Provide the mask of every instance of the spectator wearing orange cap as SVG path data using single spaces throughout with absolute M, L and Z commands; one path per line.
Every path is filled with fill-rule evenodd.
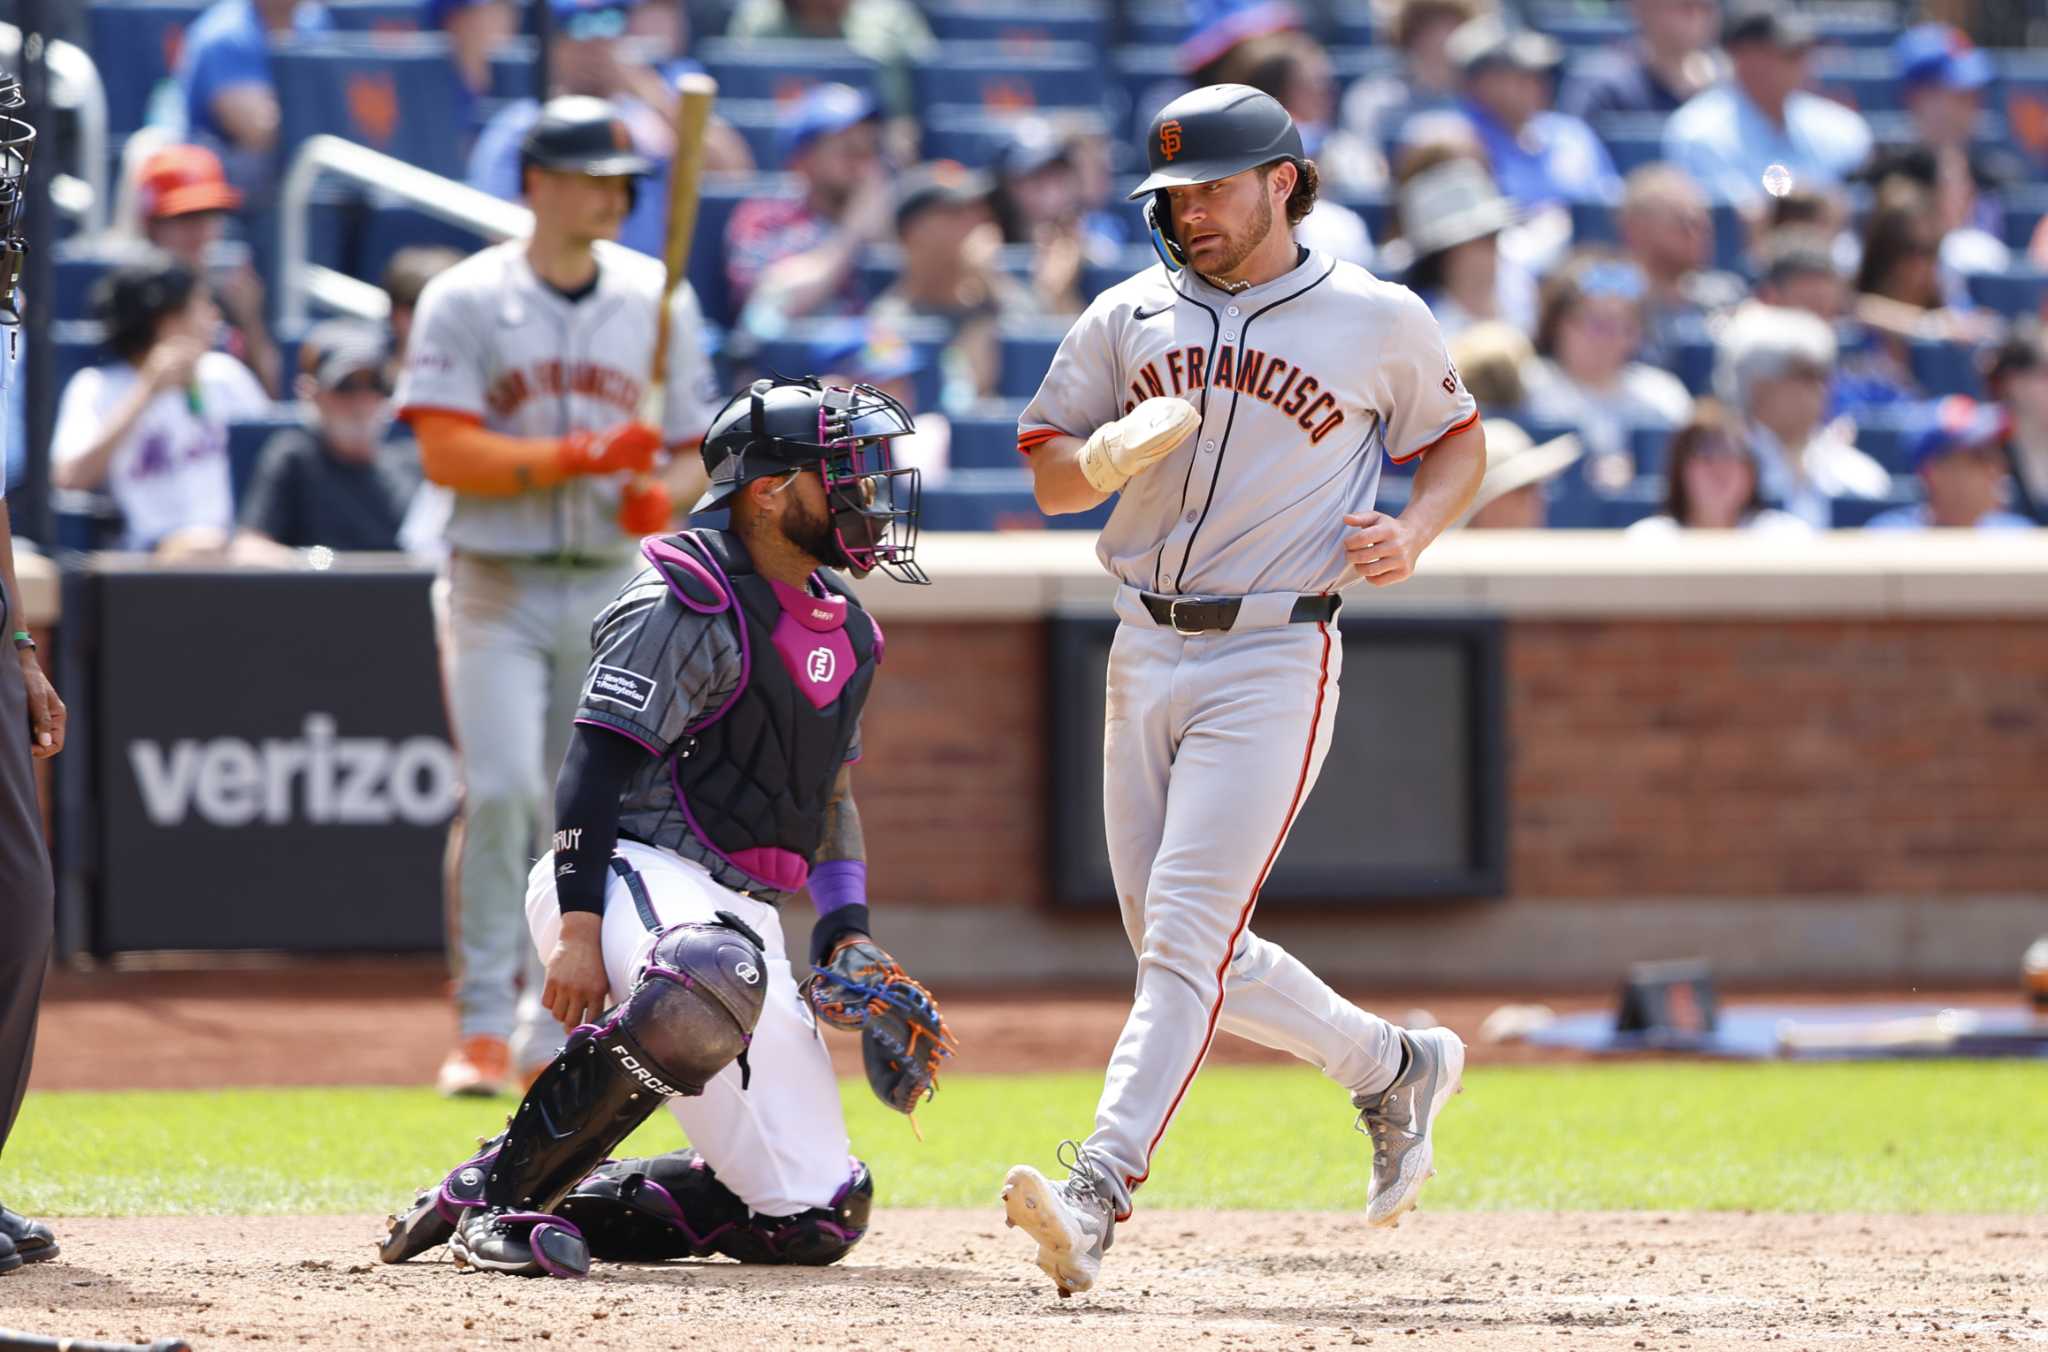
M 282 396 L 281 359 L 265 321 L 265 290 L 260 276 L 246 259 L 226 270 L 209 266 L 211 256 L 225 231 L 227 214 L 241 207 L 243 194 L 227 182 L 220 157 L 200 145 L 172 145 L 154 152 L 142 164 L 138 179 L 139 206 L 148 240 L 205 280 L 226 321 L 221 348 L 251 367 L 272 399 Z

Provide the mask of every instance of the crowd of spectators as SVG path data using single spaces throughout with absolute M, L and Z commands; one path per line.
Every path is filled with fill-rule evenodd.
M 1328 14 L 1276 0 L 1190 0 L 1179 83 L 1233 80 L 1266 90 L 1290 109 L 1318 166 L 1324 195 L 1297 238 L 1416 288 L 1436 314 L 1487 415 L 1494 460 L 1471 525 L 1635 524 L 1636 533 L 2048 523 L 2048 359 L 2036 320 L 1981 306 L 1972 281 L 2048 261 L 2048 223 L 2018 250 L 2005 243 L 2008 203 L 2043 173 L 1985 100 L 1996 66 L 1963 32 L 1903 4 L 1889 59 L 1899 112 L 1875 125 L 1816 76 L 1827 6 L 1791 0 L 1617 0 L 1626 31 L 1605 47 L 1565 43 L 1543 29 L 1544 6 L 1497 0 L 1378 0 L 1370 49 L 1330 41 Z M 138 249 L 95 293 L 108 351 L 64 388 L 52 454 L 55 486 L 112 500 L 126 547 L 173 551 L 426 545 L 435 504 L 388 413 L 388 390 L 419 288 L 456 254 L 406 248 L 387 269 L 388 325 L 323 326 L 280 343 L 263 274 L 238 239 L 275 195 L 280 111 L 267 56 L 280 35 L 326 31 L 331 17 L 315 0 L 219 0 L 186 33 L 178 68 L 183 124 L 132 171 Z M 1014 112 L 980 164 L 922 157 L 917 68 L 938 50 L 928 16 L 908 0 L 741 0 L 724 19 L 728 39 L 831 41 L 877 64 L 876 84 L 792 83 L 767 138 L 713 118 L 706 167 L 763 185 L 716 224 L 727 360 L 834 329 L 808 351 L 816 366 L 896 385 L 933 428 L 916 453 L 941 482 L 953 423 L 1019 397 L 1002 345 L 1018 326 L 1057 327 L 1144 249 L 1143 225 L 1121 194 L 1132 160 L 1126 134 L 1173 90 L 1104 90 L 1101 110 Z M 672 0 L 549 0 L 548 90 L 610 99 L 642 152 L 668 158 L 677 78 L 694 69 L 688 7 Z M 471 117 L 470 186 L 516 199 L 518 145 L 540 101 L 492 98 L 491 56 L 526 21 L 512 0 L 422 0 L 421 28 L 442 32 Z M 279 432 L 231 483 L 225 429 L 238 418 L 276 416 L 276 400 L 297 401 L 304 427 Z M 627 245 L 658 254 L 666 194 L 643 189 L 622 230 Z M 1928 346 L 1963 358 L 1932 370 Z

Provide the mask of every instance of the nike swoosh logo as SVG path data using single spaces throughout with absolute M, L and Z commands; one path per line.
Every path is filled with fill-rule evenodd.
M 1134 311 L 1134 320 L 1144 320 L 1162 314 L 1174 308 L 1175 302 L 1169 303 L 1149 311 L 1141 308 Z

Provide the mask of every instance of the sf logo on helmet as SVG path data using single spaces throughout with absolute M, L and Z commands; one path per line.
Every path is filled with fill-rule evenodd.
M 1181 123 L 1177 120 L 1169 120 L 1161 125 L 1159 132 L 1160 150 L 1162 157 L 1169 163 L 1176 158 L 1182 147 L 1182 134 Z

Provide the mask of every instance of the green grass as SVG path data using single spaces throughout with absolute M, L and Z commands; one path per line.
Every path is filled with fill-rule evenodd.
M 1439 1127 L 1439 1174 L 1426 1203 L 1436 1209 L 1752 1209 L 1772 1211 L 2044 1212 L 2048 1201 L 2048 1068 L 2026 1061 L 1812 1066 L 1651 1064 L 1475 1070 Z M 444 1102 L 425 1089 L 232 1090 L 227 1092 L 39 1093 L 28 1101 L 0 1169 L 0 1196 L 16 1209 L 43 1215 L 385 1211 L 458 1160 L 476 1135 L 495 1129 L 510 1105 Z M 1202 1075 L 1157 1160 L 1143 1199 L 1149 1207 L 1354 1209 L 1362 1205 L 1366 1151 L 1339 1094 L 1306 1070 L 1215 1067 Z M 1022 1160 L 1050 1166 L 1054 1143 L 1087 1127 L 1101 1080 L 1095 1073 L 1001 1077 L 954 1076 L 921 1115 L 925 1144 L 857 1084 L 844 1085 L 856 1150 L 870 1161 L 888 1206 L 988 1207 L 1006 1166 Z M 665 1112 L 641 1129 L 626 1154 L 673 1149 L 681 1137 Z

